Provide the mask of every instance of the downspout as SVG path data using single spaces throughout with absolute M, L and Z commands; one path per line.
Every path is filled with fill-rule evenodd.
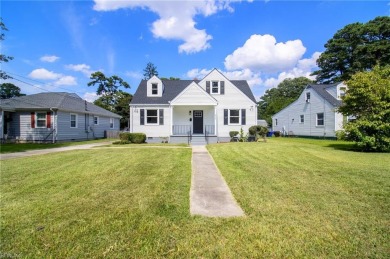
M 56 143 L 57 139 L 57 112 L 58 108 L 52 107 L 51 106 L 50 111 L 52 111 L 53 115 L 53 124 L 52 122 L 53 128 L 53 134 L 52 143 Z

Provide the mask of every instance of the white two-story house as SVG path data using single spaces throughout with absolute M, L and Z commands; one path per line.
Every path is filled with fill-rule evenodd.
M 238 131 L 242 128 L 246 134 L 250 126 L 257 124 L 257 103 L 246 80 L 228 80 L 219 70 L 215 69 L 201 80 L 162 80 L 155 76 L 147 80 L 142 80 L 130 104 L 130 132 L 141 132 L 147 134 L 147 143 L 160 142 L 168 139 L 172 143 L 207 143 L 226 142 L 230 140 L 229 131 Z
M 335 132 L 343 129 L 343 125 L 346 121 L 347 118 L 340 113 L 337 112 L 337 108 L 341 105 L 341 97 L 344 96 L 347 86 L 341 82 L 336 84 L 313 84 L 307 86 L 297 100 L 276 114 L 272 118 L 272 125 L 273 131 L 279 131 L 285 135 L 307 136 L 320 137 L 335 137 Z

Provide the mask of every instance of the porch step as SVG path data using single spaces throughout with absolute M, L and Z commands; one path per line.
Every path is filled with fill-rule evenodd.
M 200 137 L 192 137 L 191 144 L 191 146 L 207 145 L 207 143 L 204 137 L 204 136 Z

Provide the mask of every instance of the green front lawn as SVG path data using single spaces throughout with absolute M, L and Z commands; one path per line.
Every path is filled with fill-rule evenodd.
M 390 249 L 390 154 L 368 154 L 348 151 L 333 144 L 340 142 L 294 139 L 272 139 L 265 143 L 239 143 L 217 144 L 208 147 L 238 202 L 246 213 L 246 217 L 228 219 L 195 217 L 189 216 L 189 194 L 191 174 L 191 150 L 187 148 L 105 148 L 73 151 L 21 159 L 1 161 L 1 195 L 0 254 L 24 257 L 51 257 L 55 258 L 72 257 L 148 258 L 165 257 L 194 258 L 205 257 L 237 258 L 241 257 L 338 258 L 388 257 Z
M 14 143 L 0 144 L 0 153 L 6 153 L 23 152 L 32 150 L 45 149 L 63 147 L 71 146 L 76 145 L 89 144 L 102 142 L 113 141 L 113 139 L 96 139 L 98 140 L 78 141 L 67 142 L 55 143 Z

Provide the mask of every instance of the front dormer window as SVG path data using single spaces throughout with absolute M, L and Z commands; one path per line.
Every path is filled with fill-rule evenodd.
M 157 95 L 158 93 L 158 84 L 157 83 L 153 83 L 152 86 L 152 95 Z

